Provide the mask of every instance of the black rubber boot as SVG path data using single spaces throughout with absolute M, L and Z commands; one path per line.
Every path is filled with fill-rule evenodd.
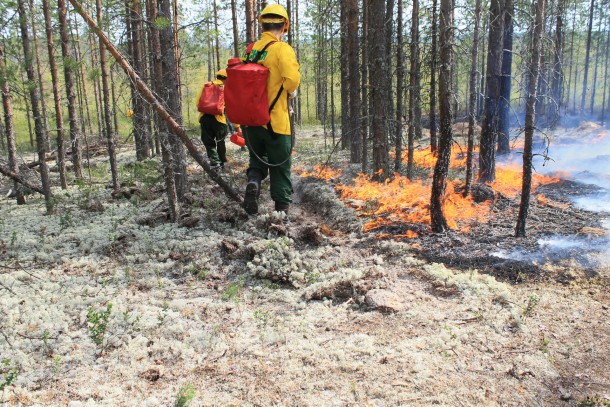
M 289 204 L 290 203 L 276 202 L 275 203 L 275 211 L 282 212 L 288 214 Z
M 261 183 L 262 177 L 259 171 L 251 170 L 248 174 L 248 182 L 246 188 L 244 199 L 244 210 L 250 215 L 256 215 L 258 212 L 258 201 L 260 194 Z

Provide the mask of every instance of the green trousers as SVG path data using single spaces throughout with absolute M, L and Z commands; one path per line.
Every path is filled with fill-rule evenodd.
M 218 122 L 214 116 L 206 114 L 200 118 L 201 132 L 201 138 L 206 150 L 207 155 L 210 161 L 210 166 L 215 166 L 223 164 L 227 161 L 226 156 L 226 151 L 225 138 L 227 134 L 227 125 Z
M 250 177 L 253 172 L 259 172 L 261 179 L 266 178 L 268 174 L 270 178 L 270 194 L 273 201 L 280 203 L 292 203 L 291 197 L 293 192 L 291 177 L 291 137 L 288 135 L 276 134 L 273 138 L 270 134 L 264 127 L 252 127 L 248 126 L 244 133 L 249 150 L 249 161 L 248 176 Z

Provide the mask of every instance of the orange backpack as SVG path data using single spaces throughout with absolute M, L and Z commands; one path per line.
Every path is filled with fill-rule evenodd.
M 209 82 L 205 84 L 198 102 L 198 110 L 200 113 L 214 115 L 219 115 L 223 114 L 225 101 L 224 100 L 224 90 L 223 86 Z

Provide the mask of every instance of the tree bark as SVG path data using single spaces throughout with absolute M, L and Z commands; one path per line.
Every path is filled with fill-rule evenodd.
M 48 168 L 46 161 L 46 152 L 44 136 L 44 127 L 39 104 L 39 96 L 35 86 L 29 86 L 29 94 L 34 122 L 34 129 L 36 138 L 36 142 L 40 164 L 39 168 L 47 212 L 48 214 L 53 213 L 53 207 L 52 194 Z M 23 49 L 25 58 L 25 66 L 28 82 L 33 85 L 36 81 L 33 63 L 34 56 L 32 53 L 28 29 L 27 28 L 27 19 L 24 1 L 18 0 L 18 10 Z
M 396 99 L 396 121 L 395 146 L 396 157 L 395 158 L 394 168 L 395 172 L 400 172 L 402 165 L 402 160 L 403 118 L 403 112 L 404 108 L 403 104 L 404 82 L 404 73 L 403 30 L 403 1 L 399 0 L 397 6 L 397 60 L 396 64 L 397 68 Z
M 19 182 L 15 177 L 20 178 L 16 149 L 11 97 L 10 87 L 9 82 L 4 64 L 4 58 L 2 44 L 0 41 L 0 82 L 1 88 L 4 118 L 4 130 L 7 142 L 6 144 L 8 155 L 8 167 L 3 173 L 8 176 L 9 172 L 13 174 L 14 184 L 16 195 L 17 204 L 21 205 L 25 204 L 25 200 L 22 189 Z
M 233 25 L 233 39 L 234 57 L 239 57 L 239 40 L 237 22 L 237 13 L 236 0 L 231 0 L 232 23 Z
M 217 1 L 213 0 L 213 16 L 214 14 L 215 39 L 216 63 L 216 69 L 219 70 L 221 69 L 220 58 L 219 31 L 218 22 L 218 10 Z
M 368 150 L 369 128 L 370 119 L 369 116 L 369 106 L 368 102 L 369 98 L 368 66 L 369 62 L 368 61 L 369 39 L 368 35 L 369 19 L 369 0 L 362 0 L 362 6 L 363 10 L 362 17 L 362 50 L 361 69 L 361 79 L 362 83 L 361 87 L 362 97 L 361 95 L 362 105 L 362 172 L 366 174 L 368 165 Z
M 342 149 L 350 148 L 351 152 L 351 134 L 353 130 L 351 124 L 351 116 L 349 98 L 349 63 L 340 63 L 341 85 L 340 95 L 341 99 L 341 145 Z M 340 61 L 348 61 L 348 45 L 347 32 L 348 28 L 347 17 L 347 2 L 343 0 L 340 4 Z
M 560 111 L 563 105 L 563 83 L 564 79 L 563 68 L 564 33 L 563 17 L 565 10 L 565 0 L 558 0 L 557 10 L 555 36 L 554 63 L 553 67 L 552 88 L 552 94 L 556 107 L 555 113 L 552 122 L 555 123 L 558 121 L 560 115 Z
M 466 172 L 465 183 L 463 195 L 467 197 L 470 193 L 473 176 L 473 162 L 474 140 L 474 133 L 477 122 L 477 111 L 478 87 L 479 80 L 477 67 L 479 38 L 479 28 L 481 12 L 481 0 L 476 0 L 474 14 L 473 44 L 471 51 L 470 89 L 469 103 L 468 107 L 469 111 L 469 117 L 467 141 Z
M 255 4 L 255 0 L 245 0 L 245 12 L 246 16 L 245 20 L 246 28 L 246 43 L 249 44 L 256 40 L 256 28 L 255 11 L 256 7 Z
M 501 72 L 498 127 L 499 132 L 498 137 L 497 154 L 504 155 L 510 153 L 510 125 L 511 95 L 512 63 L 513 35 L 513 26 L 514 0 L 504 0 L 503 21 L 503 48 Z
M 438 50 L 437 41 L 437 0 L 433 0 L 432 5 L 431 41 L 431 51 L 430 74 L 430 106 L 429 110 L 430 132 L 430 146 L 432 154 L 437 152 L 437 135 L 436 96 L 437 57 Z
M 440 56 L 439 89 L 440 134 L 437 158 L 434 170 L 430 204 L 431 230 L 436 233 L 442 233 L 448 229 L 448 224 L 443 211 L 445 193 L 451 155 L 452 133 L 452 72 L 453 58 L 452 54 L 453 38 L 453 0 L 440 0 Z
M 116 138 L 113 130 L 111 114 L 107 66 L 106 61 L 106 50 L 103 43 L 100 38 L 99 44 L 100 60 L 100 65 L 102 81 L 103 113 L 105 125 L 107 145 L 113 189 L 113 196 L 118 197 L 120 185 L 119 184 L 117 163 L 116 162 L 116 154 L 115 150 Z M 101 28 L 103 23 L 102 16 L 102 11 L 101 0 L 96 0 L 97 22 Z
M 584 113 L 585 107 L 585 103 L 587 92 L 587 88 L 588 74 L 590 58 L 590 53 L 592 34 L 593 17 L 595 6 L 595 0 L 591 0 L 587 37 L 586 47 L 586 51 L 584 67 L 584 73 L 582 95 L 581 104 L 580 108 L 582 113 Z
M 501 85 L 503 38 L 503 16 L 502 12 L 504 3 L 503 0 L 491 0 L 490 10 L 488 51 L 486 75 L 486 87 L 485 106 L 480 145 L 479 164 L 479 178 L 480 182 L 493 182 L 495 178 L 495 153 L 499 130 L 499 107 L 501 95 Z
M 590 115 L 593 116 L 594 114 L 595 94 L 596 96 L 597 82 L 598 69 L 599 55 L 600 43 L 602 42 L 601 29 L 602 19 L 601 15 L 600 15 L 597 33 L 597 37 L 595 57 L 594 71 L 592 87 L 591 95 L 590 108 Z
M 49 153 L 51 151 L 49 127 L 47 118 L 48 116 L 46 106 L 44 86 L 40 56 L 37 28 L 34 13 L 34 5 L 33 0 L 29 0 L 30 15 L 32 28 L 32 34 L 34 45 L 34 50 L 36 62 L 36 66 L 38 85 L 40 96 L 41 109 L 43 124 L 45 148 Z
M 162 59 L 162 70 L 164 77 L 164 92 L 161 93 L 168 109 L 179 124 L 182 125 L 182 107 L 178 89 L 179 85 L 176 78 L 173 74 L 177 69 L 177 62 L 173 50 L 175 49 L 174 40 L 173 25 L 169 27 L 159 30 L 160 44 Z M 175 137 L 169 137 L 169 143 L 171 146 L 171 154 L 173 162 L 173 169 L 175 180 L 177 199 L 182 202 L 187 189 L 186 164 L 186 159 L 183 146 Z M 164 17 L 171 21 L 171 12 L 169 0 L 160 0 L 159 5 L 159 16 Z
M 74 16 L 74 33 L 71 27 L 69 29 L 69 38 L 72 38 L 76 44 L 75 53 L 76 51 L 75 61 L 79 61 L 79 72 L 76 72 L 76 83 L 75 85 L 79 103 L 81 129 L 81 133 L 86 139 L 88 134 L 92 136 L 94 134 L 91 117 L 89 98 L 87 88 L 87 83 L 85 73 L 85 67 L 83 55 L 81 51 L 81 44 L 79 31 L 76 16 Z M 94 99 L 97 109 L 97 99 L 94 95 Z M 67 24 L 69 24 L 69 20 L 67 20 Z M 87 152 L 87 159 L 88 155 L 88 149 Z
M 53 30 L 49 4 L 49 0 L 42 0 L 43 11 L 45 20 L 45 29 L 47 41 L 47 46 L 53 93 L 57 136 L 57 163 L 60 179 L 60 184 L 63 190 L 67 188 L 66 176 L 65 157 L 63 118 L 63 113 L 61 103 L 61 98 L 59 88 L 59 81 L 55 57 L 55 52 L 53 40 Z
M 384 1 L 380 0 L 369 0 L 370 9 L 378 11 L 370 14 L 370 24 L 368 28 L 368 33 L 370 40 L 368 53 L 370 58 L 368 67 L 370 80 L 372 109 L 372 124 L 371 129 L 373 141 L 373 166 L 374 178 L 379 181 L 385 180 L 389 175 L 389 162 L 388 143 L 385 122 L 384 118 L 387 112 L 387 79 L 389 75 L 387 64 L 386 46 L 386 28 L 385 13 L 379 11 L 384 9 Z
M 420 88 L 420 70 L 419 61 L 420 57 L 419 46 L 419 0 L 413 0 L 412 7 L 411 34 L 410 54 L 409 89 L 409 118 L 408 141 L 408 150 L 407 177 L 412 181 L 414 176 L 413 172 L 414 162 L 414 140 L 421 138 L 421 111 Z
M 532 175 L 532 154 L 533 136 L 535 128 L 535 110 L 537 93 L 537 87 L 540 64 L 540 57 L 542 44 L 542 34 L 544 29 L 545 9 L 545 0 L 537 0 L 536 5 L 536 14 L 533 32 L 532 49 L 532 59 L 530 65 L 528 91 L 526 106 L 525 131 L 525 140 L 523 156 L 523 174 L 521 198 L 518 218 L 515 231 L 516 237 L 526 237 L 526 225 L 529 207 L 530 199 Z
M 60 28 L 62 55 L 64 62 L 64 79 L 67 97 L 67 101 L 71 147 L 71 157 L 73 168 L 76 178 L 82 178 L 82 159 L 80 145 L 80 139 L 78 127 L 78 120 L 74 80 L 74 69 L 76 62 L 72 55 L 67 18 L 67 12 L 65 0 L 58 0 L 58 12 Z

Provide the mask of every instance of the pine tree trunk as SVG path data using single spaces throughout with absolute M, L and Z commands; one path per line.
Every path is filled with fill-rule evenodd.
M 100 62 L 102 85 L 103 107 L 104 118 L 108 153 L 110 164 L 111 175 L 113 188 L 113 197 L 119 197 L 119 187 L 118 170 L 116 160 L 116 154 L 115 150 L 116 138 L 113 131 L 111 115 L 107 65 L 106 60 L 106 50 L 103 43 L 100 38 L 99 42 Z M 99 28 L 103 27 L 101 0 L 96 0 L 97 21 Z
M 430 144 L 431 152 L 435 153 L 437 150 L 437 135 L 436 96 L 437 57 L 438 50 L 437 41 L 437 0 L 433 0 L 432 5 L 431 41 L 431 51 L 430 74 L 430 106 L 429 110 L 430 132 Z
M 34 5 L 33 0 L 29 0 L 30 15 L 32 28 L 32 34 L 34 45 L 34 50 L 36 62 L 36 70 L 40 95 L 41 110 L 43 123 L 45 148 L 47 152 L 51 151 L 49 126 L 47 119 L 48 116 L 46 106 L 44 86 L 40 56 L 37 28 L 34 15 Z
M 595 56 L 594 72 L 593 79 L 591 95 L 590 108 L 590 115 L 593 116 L 594 114 L 595 94 L 596 96 L 597 80 L 598 68 L 600 44 L 602 40 L 601 33 L 601 27 L 602 19 L 600 15 L 597 33 L 597 38 Z
M 433 232 L 442 233 L 448 229 L 448 224 L 443 212 L 444 200 L 451 154 L 452 134 L 452 75 L 453 58 L 452 54 L 453 38 L 453 0 L 440 0 L 440 24 L 439 28 L 440 36 L 439 104 L 440 124 L 439 141 L 437 159 L 434 170 L 430 205 L 431 227 Z
M 396 85 L 396 96 L 397 100 L 396 107 L 396 122 L 395 145 L 395 150 L 396 154 L 394 166 L 395 172 L 400 172 L 402 165 L 402 145 L 403 133 L 403 112 L 404 108 L 403 104 L 404 82 L 404 73 L 403 30 L 403 1 L 399 0 L 397 6 L 397 63 L 396 76 L 397 74 Z
M 46 152 L 44 136 L 44 127 L 39 104 L 39 96 L 36 87 L 29 85 L 29 95 L 34 123 L 34 128 L 36 139 L 36 147 L 38 151 L 38 158 L 40 162 L 39 168 L 44 194 L 47 213 L 53 213 L 53 206 L 51 186 L 49 176 L 49 172 L 46 160 Z M 36 80 L 33 63 L 34 56 L 32 52 L 28 29 L 27 28 L 27 18 L 24 1 L 18 0 L 18 9 L 21 35 L 24 54 L 25 66 L 28 82 L 34 84 Z
M 386 54 L 385 69 L 388 74 L 384 79 L 384 89 L 383 89 L 386 108 L 385 107 L 386 139 L 388 139 L 395 134 L 395 124 L 394 120 L 395 115 L 394 110 L 393 85 L 392 81 L 393 77 L 392 60 L 393 54 L 392 49 L 394 34 L 394 8 L 395 0 L 386 0 L 385 27 L 385 56 Z M 385 144 L 389 144 L 387 140 Z
M 580 108 L 582 113 L 584 113 L 585 107 L 585 103 L 587 92 L 589 63 L 590 61 L 590 50 L 591 46 L 592 34 L 593 16 L 595 7 L 595 0 L 591 0 L 590 9 L 588 28 L 587 36 L 586 49 L 585 61 L 584 66 L 584 74 L 583 83 L 581 104 Z
M 85 72 L 85 67 L 83 55 L 81 51 L 81 46 L 80 37 L 77 20 L 75 15 L 74 20 L 74 34 L 70 27 L 70 37 L 75 38 L 76 48 L 76 56 L 75 54 L 76 61 L 80 61 L 79 65 L 80 69 L 80 74 L 76 72 L 76 92 L 79 93 L 79 102 L 81 129 L 82 135 L 86 138 L 88 134 L 92 136 L 94 134 L 89 106 L 90 106 L 88 94 L 87 90 Z M 70 23 L 68 19 L 66 23 Z M 88 155 L 88 149 L 87 152 L 87 159 Z
M 473 176 L 474 133 L 477 123 L 477 113 L 478 85 L 479 81 L 477 68 L 479 39 L 479 29 L 481 13 L 481 0 L 476 0 L 474 14 L 474 19 L 473 42 L 471 53 L 470 86 L 469 104 L 468 106 L 469 112 L 469 117 L 467 141 L 466 172 L 465 183 L 463 195 L 467 197 L 470 193 Z
M 96 118 L 97 124 L 97 141 L 100 145 L 104 137 L 105 133 L 103 115 L 103 111 L 100 85 L 97 71 L 93 71 L 96 75 L 90 75 L 89 78 L 93 86 Z M 88 41 L 91 63 L 91 67 L 99 68 L 99 63 L 97 59 L 98 50 L 96 48 L 94 42 L 93 35 L 89 30 L 88 35 Z M 83 78 L 83 88 L 87 85 Z
M 72 53 L 70 44 L 69 29 L 67 19 L 67 12 L 65 0 L 58 0 L 58 12 L 60 28 L 62 55 L 64 62 L 64 79 L 67 95 L 70 137 L 71 145 L 71 157 L 73 168 L 76 178 L 82 178 L 82 161 L 78 123 L 79 119 L 77 113 L 74 77 L 74 59 Z
M 504 0 L 503 20 L 503 28 L 504 32 L 503 39 L 503 49 L 500 85 L 499 116 L 498 125 L 498 137 L 497 154 L 502 155 L 510 153 L 510 125 L 511 95 L 512 63 L 513 35 L 513 26 L 514 0 Z
M 499 130 L 499 113 L 501 93 L 502 58 L 503 42 L 503 0 L 491 0 L 489 23 L 488 57 L 487 58 L 485 106 L 480 145 L 479 164 L 479 178 L 480 182 L 493 182 L 495 178 L 495 153 Z
M 350 111 L 349 94 L 349 77 L 348 63 L 340 63 L 340 67 L 341 79 L 340 78 L 341 88 L 340 94 L 341 100 L 341 146 L 343 149 L 350 148 L 351 152 L 351 136 L 353 129 L 350 122 L 354 119 L 351 119 L 352 115 Z M 340 61 L 348 61 L 347 16 L 347 1 L 342 1 L 340 5 Z
M 220 51 L 219 38 L 218 15 L 218 8 L 216 0 L 213 0 L 213 10 L 214 18 L 215 36 L 215 40 L 216 62 L 216 69 L 219 70 L 221 69 L 220 60 Z
M 239 51 L 239 40 L 237 22 L 237 13 L 236 0 L 231 0 L 232 23 L 233 25 L 233 40 L 234 54 L 235 58 L 240 56 Z
M 245 12 L 246 16 L 245 20 L 246 26 L 246 43 L 249 44 L 256 40 L 256 28 L 255 11 L 256 7 L 255 4 L 255 0 L 245 0 Z
M 407 177 L 413 181 L 414 159 L 414 139 L 421 139 L 421 110 L 420 87 L 420 72 L 419 61 L 420 57 L 419 46 L 419 0 L 413 0 L 412 7 L 411 33 L 410 54 L 409 89 L 409 118 L 408 141 L 408 150 Z
M 147 124 L 148 120 L 147 107 L 144 101 L 134 89 L 132 101 L 134 114 L 133 117 L 134 128 L 133 129 L 136 142 L 136 155 L 138 160 L 142 160 L 150 157 L 150 147 L 148 142 L 151 138 L 147 132 L 148 127 Z M 143 62 L 142 43 L 142 27 L 141 6 L 139 0 L 129 0 L 130 8 L 130 26 L 131 44 L 133 67 L 138 75 L 141 77 L 145 74 Z M 175 53 L 173 47 L 167 52 Z
M 605 55 L 604 72 L 604 78 L 603 91 L 602 102 L 601 117 L 600 119 L 602 127 L 605 123 L 606 107 L 607 107 L 606 100 L 607 89 L 608 73 L 608 68 L 610 51 L 610 30 L 606 29 L 609 27 L 606 27 Z
M 10 85 L 4 65 L 4 58 L 2 44 L 0 41 L 0 80 L 4 118 L 4 129 L 5 135 L 1 135 L 6 137 L 9 169 L 19 177 L 19 168 L 16 149 L 11 98 Z M 14 181 L 14 186 L 16 193 L 17 204 L 21 205 L 26 203 L 21 185 L 16 181 Z
M 33 127 L 31 121 L 31 114 L 30 103 L 28 99 L 27 92 L 26 80 L 24 75 L 23 70 L 20 69 L 20 74 L 22 87 L 22 91 L 23 101 L 25 105 L 26 117 L 27 124 L 30 144 L 30 147 L 34 148 L 34 134 Z M 23 61 L 20 60 L 19 63 L 23 65 Z
M 164 101 L 178 123 L 182 125 L 182 108 L 178 90 L 179 85 L 175 76 L 177 61 L 173 52 L 175 48 L 173 26 L 159 30 L 162 70 L 164 77 L 163 84 L 165 85 L 162 93 Z M 187 186 L 186 167 L 186 159 L 184 149 L 180 141 L 176 137 L 170 136 L 169 141 L 173 163 L 173 171 L 175 179 L 176 191 L 176 195 L 179 201 L 183 201 Z M 171 21 L 171 15 L 170 0 L 160 0 L 160 6 L 158 12 L 160 17 L 164 17 Z
M 369 63 L 368 58 L 369 42 L 368 31 L 370 15 L 369 14 L 369 0 L 362 0 L 362 7 L 363 11 L 362 16 L 362 44 L 361 48 L 366 52 L 362 52 L 361 65 L 361 79 L 362 83 L 361 87 L 362 113 L 362 172 L 366 174 L 368 166 L 368 150 L 369 128 L 370 119 L 369 118 L 369 99 L 368 66 Z
M 368 45 L 369 63 L 369 73 L 372 109 L 372 123 L 371 130 L 373 141 L 373 166 L 374 178 L 379 181 L 385 180 L 389 175 L 389 163 L 388 142 L 384 117 L 387 113 L 387 86 L 389 74 L 387 63 L 386 46 L 387 39 L 385 14 L 381 12 L 370 13 L 368 32 L 370 41 Z M 370 10 L 384 10 L 384 0 L 369 0 Z
M 572 28 L 570 44 L 570 61 L 568 77 L 568 85 L 566 94 L 567 94 L 565 102 L 565 114 L 568 114 L 569 107 L 569 103 L 571 99 L 572 77 L 572 73 L 574 62 L 573 56 L 574 52 L 574 39 L 576 28 L 575 30 L 576 14 L 576 10 L 573 11 Z M 576 86 L 576 82 L 574 82 L 574 86 Z M 576 9 L 576 2 L 575 7 Z
M 53 29 L 49 4 L 49 0 L 42 0 L 42 4 L 45 21 L 45 29 L 46 33 L 49 64 L 52 82 L 57 136 L 57 163 L 60 179 L 60 184 L 63 190 L 67 188 L 65 158 L 64 134 L 63 121 L 63 115 L 59 85 L 59 81 L 55 57 L 55 52 L 53 40 Z
M 565 0 L 558 0 L 557 10 L 555 36 L 554 63 L 553 67 L 552 88 L 552 95 L 556 108 L 552 123 L 554 124 L 558 121 L 563 103 L 563 83 L 564 79 L 563 68 L 563 63 L 564 37 L 563 17 L 565 6 Z
M 532 154 L 533 136 L 535 128 L 535 121 L 536 91 L 539 73 L 542 36 L 544 29 L 545 0 L 537 0 L 536 5 L 536 14 L 533 32 L 532 51 L 532 59 L 530 65 L 529 73 L 530 73 L 526 106 L 525 131 L 525 142 L 523 156 L 523 176 L 521 198 L 519 213 L 515 231 L 516 237 L 526 237 L 526 223 L 528 214 L 530 199 L 532 175 Z

